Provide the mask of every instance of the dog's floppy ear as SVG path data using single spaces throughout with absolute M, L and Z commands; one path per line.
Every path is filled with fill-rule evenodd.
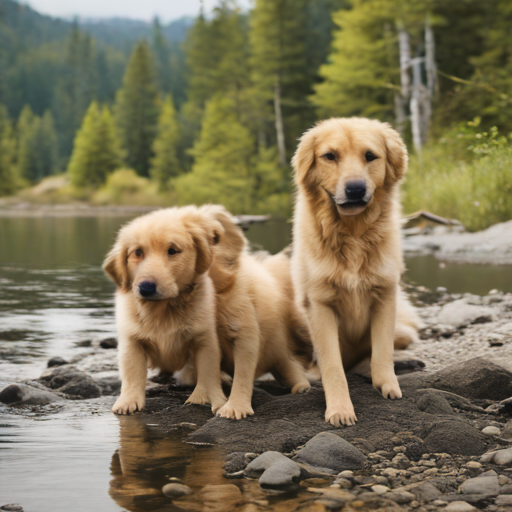
M 191 233 L 196 249 L 196 266 L 195 270 L 198 275 L 205 273 L 210 269 L 213 261 L 213 246 L 218 243 L 224 233 L 224 229 L 220 223 L 214 219 L 200 217 L 190 229 Z
M 114 246 L 108 254 L 105 259 L 102 267 L 104 271 L 114 282 L 118 288 L 126 290 L 129 285 L 129 281 L 126 258 L 126 251 L 119 241 Z
M 390 185 L 402 179 L 407 169 L 408 159 L 407 149 L 401 137 L 388 123 L 384 123 L 384 135 L 387 155 L 386 156 L 386 183 Z
M 315 159 L 315 145 L 314 128 L 304 133 L 300 139 L 300 141 L 296 151 L 292 159 L 292 165 L 295 171 L 296 182 L 300 184 L 314 163 Z

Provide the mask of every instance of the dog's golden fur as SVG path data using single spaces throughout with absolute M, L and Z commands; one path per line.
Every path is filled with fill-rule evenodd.
M 205 206 L 200 210 L 210 213 L 211 217 L 222 224 L 224 233 L 215 249 L 215 259 L 209 274 L 216 288 L 217 304 L 217 331 L 222 350 L 222 369 L 233 376 L 233 383 L 228 402 L 217 412 L 220 416 L 239 419 L 253 414 L 251 403 L 254 379 L 270 371 L 280 380 L 291 388 L 293 393 L 305 392 L 311 388 L 305 375 L 304 364 L 311 356 L 311 347 L 306 326 L 298 315 L 293 299 L 293 291 L 290 274 L 289 258 L 283 253 L 273 256 L 249 253 L 244 235 L 239 227 L 233 223 L 231 216 L 221 206 Z
M 393 367 L 393 346 L 403 348 L 416 339 L 419 319 L 398 285 L 404 267 L 401 248 L 398 184 L 407 169 L 407 151 L 399 135 L 388 124 L 361 118 L 342 119 L 323 121 L 303 135 L 293 160 L 298 191 L 295 210 L 292 270 L 297 306 L 307 318 L 316 355 L 319 364 L 327 401 L 326 420 L 335 425 L 355 423 L 356 417 L 350 398 L 344 368 L 349 369 L 371 353 L 372 384 L 386 397 L 401 398 L 401 392 Z M 348 201 L 348 183 L 364 183 L 365 196 L 359 201 Z
M 104 262 L 104 269 L 117 285 L 116 300 L 116 318 L 119 341 L 119 360 L 122 383 L 121 393 L 112 410 L 119 414 L 128 414 L 143 408 L 145 403 L 145 390 L 148 366 L 171 372 L 179 371 L 191 360 L 197 370 L 197 385 L 187 402 L 199 404 L 210 403 L 214 413 L 227 401 L 221 387 L 220 366 L 221 354 L 215 327 L 215 289 L 208 274 L 213 258 L 213 246 L 223 234 L 224 229 L 221 224 L 194 206 L 182 208 L 171 208 L 157 211 L 135 219 L 120 230 L 116 243 Z M 149 281 L 156 284 L 156 294 L 149 299 L 142 296 L 139 284 Z

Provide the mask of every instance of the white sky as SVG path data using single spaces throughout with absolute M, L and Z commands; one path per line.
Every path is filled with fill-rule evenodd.
M 21 3 L 26 3 L 38 12 L 56 17 L 69 18 L 77 16 L 81 18 L 101 18 L 120 17 L 150 21 L 157 15 L 164 23 L 186 15 L 194 16 L 198 14 L 201 0 L 21 0 Z M 207 13 L 217 4 L 217 0 L 204 0 L 205 9 Z M 246 10 L 250 5 L 250 0 L 239 0 L 239 5 Z

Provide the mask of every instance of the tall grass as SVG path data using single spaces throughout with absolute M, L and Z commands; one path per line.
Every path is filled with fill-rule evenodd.
M 492 128 L 489 132 L 479 131 L 479 119 L 451 130 L 440 140 L 426 148 L 421 155 L 412 155 L 408 176 L 403 188 L 402 200 L 404 212 L 409 213 L 422 209 L 446 217 L 460 220 L 469 231 L 483 230 L 493 224 L 512 219 L 512 137 L 500 136 L 496 128 Z

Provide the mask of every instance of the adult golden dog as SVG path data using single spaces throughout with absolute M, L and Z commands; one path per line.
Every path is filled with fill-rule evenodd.
M 403 348 L 416 339 L 419 322 L 417 315 L 399 287 L 400 277 L 404 267 L 401 248 L 398 185 L 407 168 L 407 151 L 399 135 L 387 124 L 363 118 L 338 118 L 321 122 L 303 135 L 293 160 L 298 191 L 294 220 L 294 241 L 292 261 L 292 276 L 296 292 L 297 305 L 307 318 L 326 396 L 326 420 L 334 425 L 355 423 L 357 419 L 350 398 L 345 372 L 371 353 L 371 369 L 373 385 L 386 398 L 401 398 L 401 391 L 394 372 L 393 357 L 394 345 Z
M 280 381 L 291 388 L 293 394 L 310 390 L 310 384 L 305 375 L 305 364 L 311 360 L 312 352 L 307 327 L 298 315 L 293 298 L 289 258 L 283 253 L 273 256 L 265 254 L 250 254 L 242 230 L 234 223 L 231 215 L 221 206 L 201 206 L 200 211 L 222 225 L 223 233 L 215 247 L 215 257 L 209 273 L 213 281 L 216 292 L 217 331 L 222 350 L 222 369 L 234 378 L 228 402 L 218 410 L 217 415 L 229 418 L 240 419 L 253 414 L 251 403 L 254 379 L 270 371 Z
M 113 408 L 114 413 L 129 414 L 144 407 L 148 365 L 171 373 L 183 368 L 191 360 L 197 370 L 197 385 L 187 402 L 196 404 L 211 403 L 214 413 L 227 401 L 221 387 L 220 363 L 221 354 L 215 326 L 215 290 L 208 273 L 214 257 L 213 246 L 222 237 L 224 230 L 221 224 L 195 207 L 163 209 L 137 218 L 121 229 L 115 245 L 106 258 L 103 268 L 116 284 L 116 318 L 119 341 L 119 360 L 122 383 L 121 394 Z

